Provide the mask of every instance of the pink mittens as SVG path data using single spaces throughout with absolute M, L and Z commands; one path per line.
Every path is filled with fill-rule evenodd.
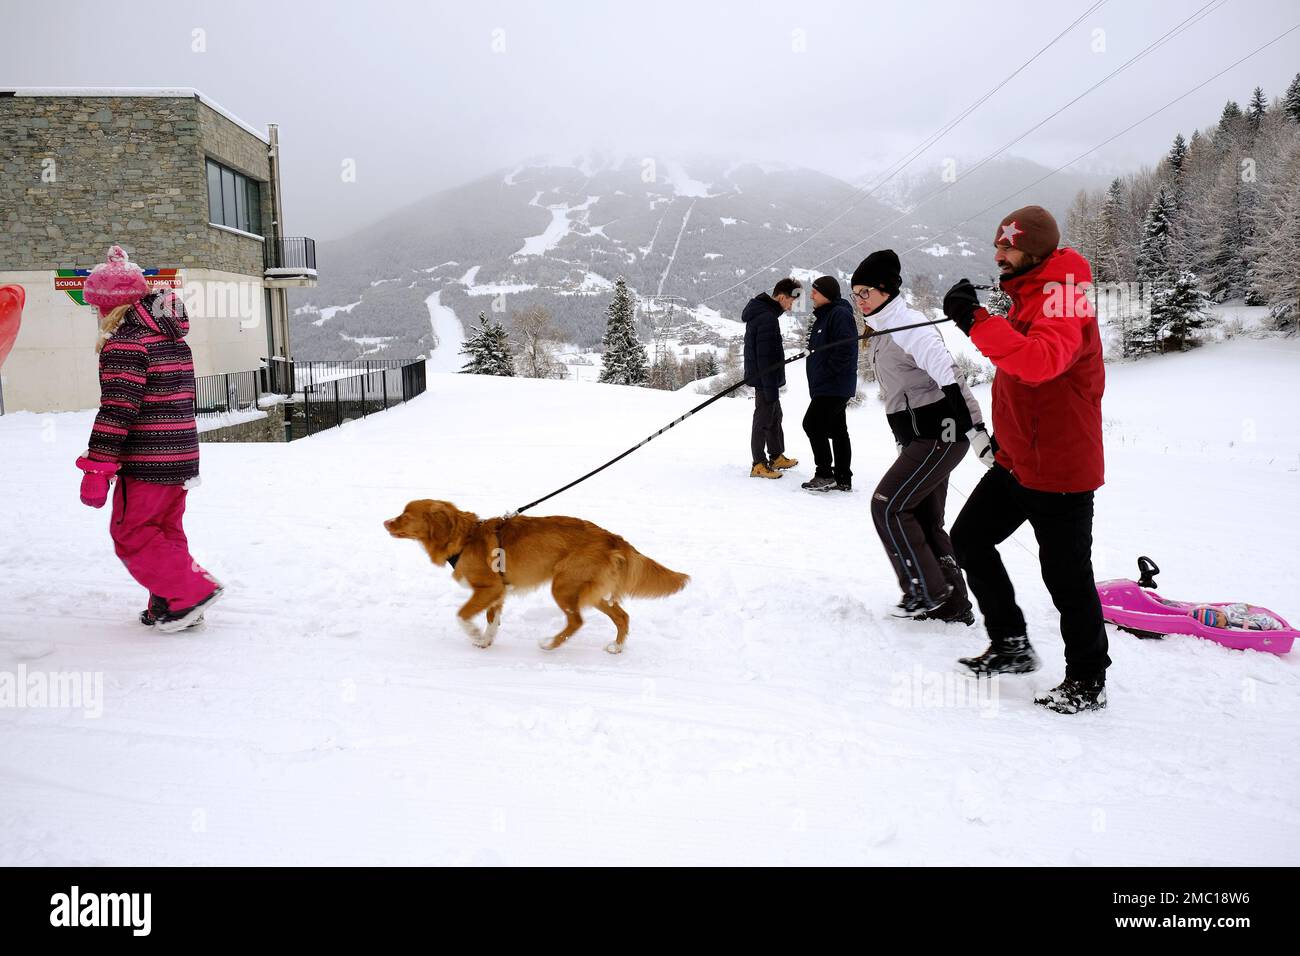
M 83 456 L 77 459 L 76 464 L 84 473 L 81 485 L 80 496 L 82 503 L 95 508 L 102 508 L 107 500 L 111 480 L 120 467 L 114 463 L 95 461 Z

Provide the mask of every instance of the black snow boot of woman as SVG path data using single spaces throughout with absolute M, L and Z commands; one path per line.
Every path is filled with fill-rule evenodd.
M 1026 636 L 1015 636 L 1010 638 L 993 639 L 985 652 L 975 658 L 960 658 L 958 662 L 978 676 L 995 676 L 1001 674 L 1021 674 L 1036 671 L 1040 666 L 1040 662 Z
M 1035 697 L 1035 703 L 1058 713 L 1069 714 L 1103 709 L 1107 703 L 1104 678 L 1084 679 L 1066 677 L 1060 684 L 1049 691 Z

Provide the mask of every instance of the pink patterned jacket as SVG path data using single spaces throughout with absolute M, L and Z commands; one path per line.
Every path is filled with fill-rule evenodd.
M 100 353 L 101 406 L 90 437 L 88 456 L 91 460 L 119 464 L 119 476 L 164 484 L 181 484 L 199 475 L 199 451 L 195 418 L 195 379 L 191 350 L 183 340 L 190 327 L 182 302 L 171 292 L 149 293 L 134 305 Z

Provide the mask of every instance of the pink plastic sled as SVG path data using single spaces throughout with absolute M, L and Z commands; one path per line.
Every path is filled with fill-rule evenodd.
M 1116 579 L 1097 583 L 1105 620 L 1141 638 L 1159 638 L 1169 634 L 1184 634 L 1202 638 L 1236 649 L 1250 649 L 1279 655 L 1288 653 L 1300 632 L 1294 629 L 1278 614 L 1262 607 L 1246 605 L 1250 613 L 1267 615 L 1281 623 L 1281 629 L 1261 630 L 1203 623 L 1205 609 L 1221 609 L 1233 606 L 1228 602 L 1182 602 L 1162 598 L 1152 590 L 1159 568 L 1147 556 L 1138 559 L 1140 580 Z M 1202 614 L 1194 616 L 1199 608 Z

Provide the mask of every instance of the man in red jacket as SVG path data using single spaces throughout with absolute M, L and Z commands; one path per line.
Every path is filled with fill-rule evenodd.
M 1108 643 L 1091 563 L 1093 493 L 1103 482 L 1101 399 L 1105 384 L 1099 328 L 1085 292 L 1092 280 L 1089 263 L 1072 248 L 1057 248 L 1060 236 L 1054 217 L 1040 206 L 1027 206 L 1004 217 L 994 241 L 1001 288 L 1013 302 L 1007 317 L 991 315 L 979 305 L 974 287 L 964 278 L 945 295 L 944 311 L 996 368 L 991 394 L 996 463 L 978 484 L 954 524 L 951 536 L 956 556 L 979 603 L 991 644 L 983 654 L 960 662 L 978 675 L 1031 672 L 1039 668 L 1013 588 L 996 547 L 1028 520 L 1037 537 L 1043 580 L 1060 614 L 1066 661 L 1065 680 L 1035 701 L 1056 712 L 1069 713 L 1104 708 Z

